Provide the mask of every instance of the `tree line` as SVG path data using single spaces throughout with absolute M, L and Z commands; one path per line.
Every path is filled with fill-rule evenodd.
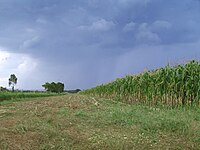
M 53 82 L 49 83 L 50 82 L 47 82 L 41 86 L 48 92 L 60 93 L 64 92 L 64 83 L 58 82 L 57 83 Z M 11 87 L 13 93 L 15 90 L 15 85 L 16 85 L 18 80 L 15 74 L 11 74 L 9 79 L 8 80 L 9 87 Z M 0 91 L 9 91 L 8 89 L 4 87 L 0 87 Z

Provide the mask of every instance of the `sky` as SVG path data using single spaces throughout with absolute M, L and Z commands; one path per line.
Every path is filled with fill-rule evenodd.
M 18 79 L 17 89 L 31 90 L 42 89 L 41 85 L 46 82 L 64 82 L 66 89 L 86 89 L 104 83 L 109 82 L 117 78 L 132 74 L 136 74 L 141 72 L 145 69 L 149 70 L 165 66 L 166 64 L 175 65 L 193 59 L 200 60 L 200 0 L 36 0 L 0 0 L 0 86 L 8 87 L 8 79 L 11 74 L 15 74 Z

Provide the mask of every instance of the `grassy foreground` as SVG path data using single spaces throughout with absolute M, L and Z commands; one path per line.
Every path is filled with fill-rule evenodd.
M 23 149 L 44 150 L 69 150 L 78 149 L 83 150 L 87 149 L 120 150 L 125 149 L 129 150 L 136 149 L 154 149 L 200 149 L 200 109 L 177 109 L 151 108 L 145 106 L 135 105 L 130 105 L 110 100 L 93 98 L 76 94 L 71 96 L 70 94 L 61 96 L 40 98 L 33 98 L 32 100 L 3 104 L 0 105 L 0 150 L 19 150 Z

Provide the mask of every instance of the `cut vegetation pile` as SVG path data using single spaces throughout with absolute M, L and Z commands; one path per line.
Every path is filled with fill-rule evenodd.
M 146 71 L 138 75 L 128 76 L 124 78 L 118 79 L 116 81 L 103 85 L 98 86 L 94 88 L 86 90 L 81 92 L 82 94 L 86 94 L 94 96 L 117 99 L 124 102 L 133 103 L 144 103 L 150 105 L 166 105 L 172 107 L 184 106 L 199 105 L 200 95 L 200 63 L 194 60 L 183 65 L 179 65 L 171 67 L 169 65 L 164 68 L 158 69 L 151 71 Z

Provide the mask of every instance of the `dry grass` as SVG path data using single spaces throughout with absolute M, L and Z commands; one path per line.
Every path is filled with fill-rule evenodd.
M 56 150 L 61 149 L 65 150 L 68 149 L 101 149 L 105 150 L 110 149 L 180 149 L 198 149 L 200 146 L 200 127 L 199 123 L 200 119 L 200 110 L 169 110 L 149 108 L 144 106 L 133 106 L 109 100 L 101 99 L 95 99 L 90 97 L 78 95 L 70 95 L 42 98 L 34 98 L 30 100 L 12 103 L 0 104 L 0 149 L 5 150 L 20 150 L 24 149 L 43 150 L 47 150 L 52 149 Z

